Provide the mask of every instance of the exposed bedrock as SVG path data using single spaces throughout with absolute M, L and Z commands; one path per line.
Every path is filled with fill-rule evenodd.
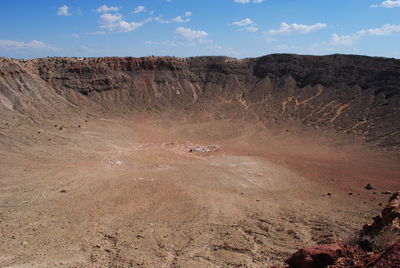
M 46 119 L 58 114 L 76 114 L 86 112 L 93 114 L 106 113 L 117 115 L 122 113 L 145 111 L 157 112 L 162 111 L 182 111 L 192 115 L 209 112 L 221 117 L 237 117 L 261 120 L 270 125 L 292 125 L 331 129 L 340 132 L 359 136 L 374 144 L 390 146 L 394 148 L 400 146 L 400 60 L 348 55 L 308 56 L 277 54 L 258 58 L 238 59 L 223 57 L 205 57 L 185 58 L 163 57 L 129 58 L 47 58 L 27 60 L 0 59 L 0 108 L 4 117 L 17 113 Z

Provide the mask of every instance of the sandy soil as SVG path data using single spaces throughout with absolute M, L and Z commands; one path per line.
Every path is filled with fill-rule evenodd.
M 345 238 L 359 228 L 381 209 L 380 204 L 389 198 L 380 192 L 400 190 L 400 171 L 399 158 L 387 153 L 372 152 L 360 146 L 343 144 L 318 133 L 310 133 L 281 130 L 270 131 L 259 124 L 228 120 L 212 120 L 197 122 L 138 118 L 133 120 L 90 119 L 79 123 L 58 122 L 57 127 L 50 123 L 40 129 L 19 127 L 3 133 L 15 133 L 16 137 L 1 135 L 0 158 L 0 267 L 263 267 L 280 263 L 300 247 Z M 196 145 L 203 146 L 218 145 L 220 149 L 214 152 L 205 153 L 189 152 Z M 362 187 L 371 182 L 377 189 L 369 192 Z M 11 141 L 19 136 L 27 136 L 11 146 Z

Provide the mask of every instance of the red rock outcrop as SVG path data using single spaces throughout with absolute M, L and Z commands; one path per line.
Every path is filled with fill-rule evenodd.
M 328 265 L 334 265 L 338 258 L 343 256 L 343 249 L 341 245 L 337 244 L 327 244 L 325 245 L 314 246 L 302 249 L 289 258 L 286 262 L 290 267 L 295 268 L 317 268 L 324 267 Z
M 362 244 L 359 246 L 332 244 L 314 246 L 302 249 L 297 252 L 286 261 L 290 268 L 323 268 L 329 265 L 333 268 L 345 268 L 356 267 L 361 268 L 374 267 L 379 268 L 400 267 L 400 211 L 400 191 L 392 195 L 387 206 L 382 211 L 381 215 L 374 218 L 374 223 L 365 225 L 359 235 L 358 241 Z M 365 249 L 364 243 L 367 238 L 372 251 Z M 385 244 L 386 248 L 380 250 L 375 248 L 383 247 Z
M 358 239 L 362 247 L 367 250 L 371 250 L 377 248 L 384 248 L 386 247 L 398 239 L 400 239 L 400 191 L 392 195 L 387 206 L 382 210 L 381 214 L 373 218 L 373 223 L 364 225 L 363 229 L 361 231 Z
M 361 232 L 361 235 L 377 235 L 381 232 L 386 228 L 390 228 L 394 231 L 400 232 L 400 192 L 395 192 L 391 197 L 388 204 L 382 211 L 381 215 L 374 218 L 374 222 L 371 224 L 366 224 Z

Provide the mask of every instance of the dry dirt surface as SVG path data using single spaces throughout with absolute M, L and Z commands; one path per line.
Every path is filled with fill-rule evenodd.
M 84 118 L 79 121 L 69 120 L 41 124 L 40 128 L 9 124 L 2 128 L 2 133 L 15 133 L 16 143 L 12 145 L 10 135 L 2 134 L 0 148 L 0 267 L 266 267 L 280 264 L 300 247 L 346 238 L 381 210 L 379 203 L 386 203 L 388 196 L 380 192 L 400 190 L 399 180 L 400 172 L 398 155 L 371 151 L 362 146 L 344 144 L 335 137 L 315 132 L 303 132 L 283 129 L 270 130 L 262 123 L 223 119 L 192 120 L 183 118 L 173 120 L 166 117 L 138 117 L 132 118 Z M 368 191 L 363 187 L 370 182 L 376 189 Z M 203 152 L 192 148 L 212 148 Z
M 279 265 L 296 251 L 306 246 L 346 239 L 379 212 L 390 196 L 381 192 L 400 190 L 400 60 L 349 55 L 309 56 L 279 54 L 250 59 L 236 59 L 224 57 L 66 58 L 49 58 L 26 60 L 0 58 L 0 267 L 264 267 Z M 363 188 L 372 183 L 371 191 Z

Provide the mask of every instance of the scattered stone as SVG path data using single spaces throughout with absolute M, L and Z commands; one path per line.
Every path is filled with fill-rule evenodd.
M 63 189 L 59 191 L 61 192 L 59 193 L 64 193 L 68 192 L 64 189 Z
M 29 244 L 25 241 L 24 241 L 20 244 L 23 246 L 27 246 Z
M 78 125 L 78 128 L 81 128 L 81 125 Z
M 380 193 L 383 194 L 388 194 L 389 195 L 393 193 L 390 191 L 384 191 Z
M 379 203 L 378 206 L 383 206 L 383 203 Z
M 371 190 L 375 189 L 372 184 L 368 183 L 364 188 L 367 190 Z
M 57 123 L 56 125 L 55 123 L 54 127 L 58 127 Z
M 335 178 L 331 178 L 332 183 L 333 182 L 336 182 L 336 179 Z
M 348 195 L 353 195 L 353 193 L 352 192 L 348 192 Z
M 62 130 L 63 129 L 62 125 L 60 128 L 59 126 L 59 130 Z
M 99 248 L 102 247 L 98 244 L 94 246 L 97 248 Z
M 375 195 L 378 193 L 376 192 L 371 193 Z
M 325 195 L 330 196 L 333 194 L 330 192 L 329 192 Z

